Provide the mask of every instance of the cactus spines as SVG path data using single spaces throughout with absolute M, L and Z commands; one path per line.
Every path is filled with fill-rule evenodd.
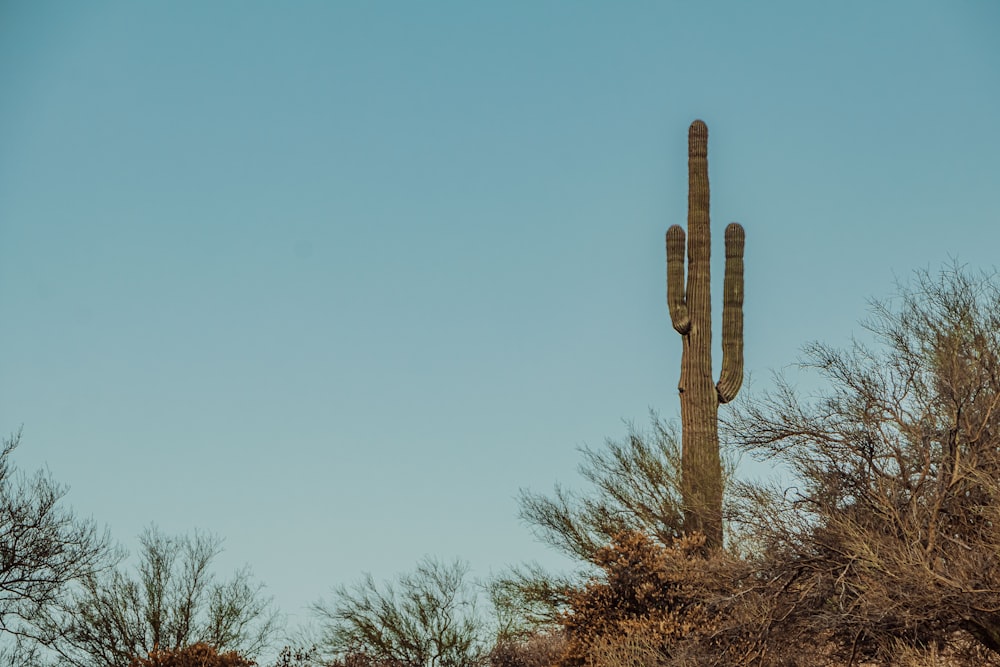
M 706 535 L 706 548 L 715 549 L 722 546 L 722 476 L 717 422 L 718 406 L 733 399 L 739 390 L 743 375 L 743 255 L 745 232 L 738 223 L 729 224 L 725 233 L 726 252 L 722 325 L 723 345 L 723 366 L 718 384 L 713 382 L 711 333 L 709 189 L 707 162 L 707 126 L 698 119 L 689 128 L 689 157 L 688 234 L 678 225 L 671 226 L 666 234 L 667 276 L 667 301 L 673 327 L 683 338 L 682 368 L 679 386 L 682 426 L 682 494 L 685 532 L 700 531 Z M 684 282 L 684 262 L 685 244 L 687 249 L 687 278 Z

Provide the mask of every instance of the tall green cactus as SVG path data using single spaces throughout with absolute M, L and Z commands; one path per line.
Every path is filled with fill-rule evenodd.
M 739 391 L 743 375 L 743 254 L 745 234 L 741 225 L 732 222 L 725 230 L 726 252 L 722 324 L 723 346 L 723 368 L 718 383 L 713 383 L 710 278 L 710 259 L 709 188 L 707 162 L 707 126 L 697 119 L 689 128 L 688 263 L 686 286 L 684 280 L 685 232 L 679 225 L 672 225 L 666 234 L 667 276 L 667 300 L 673 327 L 683 338 L 682 370 L 679 385 L 682 426 L 682 491 L 685 531 L 699 530 L 705 534 L 707 548 L 714 549 L 722 546 L 722 477 L 717 418 L 719 405 L 731 401 Z

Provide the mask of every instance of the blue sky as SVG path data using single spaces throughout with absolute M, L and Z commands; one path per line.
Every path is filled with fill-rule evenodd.
M 957 259 L 973 268 L 993 268 L 1000 245 L 1000 40 L 1000 5 L 986 2 L 698 3 L 662 2 L 90 2 L 4 2 L 0 11 L 0 432 L 25 428 L 19 466 L 48 466 L 79 513 L 92 516 L 127 546 L 149 522 L 171 533 L 203 528 L 226 538 L 223 569 L 249 562 L 285 611 L 301 617 L 301 606 L 366 571 L 385 578 L 430 554 L 467 559 L 480 577 L 522 560 L 563 563 L 517 520 L 517 489 L 576 483 L 577 447 L 624 434 L 623 420 L 645 421 L 649 407 L 674 418 L 681 348 L 665 308 L 663 233 L 686 215 L 686 130 L 695 117 L 708 122 L 717 301 L 721 293 L 721 228 L 734 219 L 746 226 L 746 365 L 758 390 L 810 340 L 848 342 L 871 297 L 890 294 L 894 277 Z

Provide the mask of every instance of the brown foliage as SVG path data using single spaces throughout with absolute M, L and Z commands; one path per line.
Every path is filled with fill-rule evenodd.
M 263 595 L 263 585 L 254 581 L 249 568 L 239 569 L 229 580 L 219 581 L 212 570 L 212 564 L 221 551 L 222 538 L 198 532 L 188 536 L 170 537 L 150 526 L 139 538 L 141 548 L 134 570 L 118 568 L 83 579 L 64 628 L 64 640 L 58 647 L 66 662 L 76 665 L 103 667 L 126 667 L 133 656 L 151 654 L 156 649 L 174 651 L 186 646 L 208 645 L 222 651 L 238 651 L 241 655 L 255 656 L 268 645 L 278 629 L 278 616 L 269 599 Z
M 401 660 L 375 657 L 365 651 L 349 651 L 338 657 L 325 658 L 320 655 L 319 648 L 315 646 L 308 648 L 285 646 L 281 651 L 276 661 L 271 667 L 411 667 L 412 663 L 405 662 Z
M 602 448 L 582 448 L 583 461 L 577 469 L 592 489 L 584 496 L 557 486 L 552 496 L 522 490 L 520 500 L 520 517 L 530 524 L 538 537 L 571 557 L 590 563 L 597 550 L 612 542 L 615 536 L 625 531 L 641 531 L 654 536 L 665 545 L 682 532 L 683 501 L 680 494 L 682 458 L 679 433 L 651 411 L 649 428 L 645 430 L 629 423 L 627 436 L 622 439 L 607 438 Z M 727 472 L 732 468 L 731 461 L 725 460 Z
M 818 344 L 807 348 L 807 364 L 829 379 L 829 389 L 815 400 L 806 400 L 786 384 L 760 402 L 745 402 L 729 420 L 728 431 L 749 450 L 783 463 L 794 473 L 796 486 L 789 490 L 746 487 L 743 521 L 752 526 L 762 553 L 761 576 L 770 583 L 773 606 L 770 642 L 827 637 L 841 661 L 892 660 L 904 650 L 923 654 L 941 647 L 955 647 L 960 636 L 980 647 L 980 665 L 986 653 L 1000 651 L 1000 469 L 1000 288 L 994 279 L 972 279 L 957 269 L 935 277 L 920 273 L 916 285 L 903 289 L 895 304 L 876 304 L 868 326 L 882 346 L 874 350 L 858 343 L 846 352 Z
M 541 631 L 527 637 L 515 639 L 509 638 L 500 640 L 490 653 L 489 660 L 490 667 L 551 667 L 557 663 L 565 653 L 567 646 L 566 638 L 562 632 L 554 631 L 545 632 Z
M 590 665 L 623 665 L 684 664 L 687 657 L 697 653 L 714 654 L 721 664 L 737 664 L 737 652 L 747 653 L 747 642 L 734 641 L 720 643 L 735 618 L 734 591 L 742 587 L 749 574 L 740 561 L 720 552 L 711 552 L 706 556 L 704 535 L 696 534 L 675 539 L 669 547 L 660 544 L 641 532 L 621 533 L 611 545 L 597 552 L 595 562 L 603 571 L 603 576 L 591 580 L 569 596 L 569 610 L 561 616 L 561 623 L 569 643 L 560 663 L 567 666 Z
M 734 484 L 729 509 L 732 552 L 702 550 L 696 536 L 678 537 L 676 517 L 678 482 L 675 448 L 666 447 L 666 467 L 633 467 L 632 461 L 653 461 L 641 439 L 590 457 L 600 462 L 596 498 L 559 494 L 555 501 L 529 497 L 526 516 L 554 543 L 600 569 L 600 575 L 560 592 L 561 614 L 554 615 L 567 643 L 557 663 L 565 667 L 614 667 L 658 665 L 731 665 L 788 667 L 900 665 L 909 666 L 1000 665 L 1000 398 L 1000 284 L 995 277 L 972 277 L 954 268 L 935 277 L 923 272 L 891 302 L 876 303 L 868 326 L 877 344 L 840 350 L 816 343 L 807 348 L 804 366 L 818 371 L 828 387 L 817 396 L 806 396 L 780 379 L 777 391 L 742 401 L 724 420 L 727 440 L 790 475 L 782 485 Z M 637 513 L 648 506 L 669 512 Z
M 153 649 L 146 658 L 136 657 L 130 662 L 130 667 L 253 667 L 257 664 L 234 651 L 219 653 L 210 645 L 203 643 L 197 643 L 180 649 L 172 650 Z

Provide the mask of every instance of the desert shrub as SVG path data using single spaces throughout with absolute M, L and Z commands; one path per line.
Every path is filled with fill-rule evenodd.
M 554 498 L 523 494 L 521 515 L 539 529 L 539 536 L 593 569 L 570 582 L 527 576 L 515 581 L 551 614 L 536 617 L 563 629 L 566 645 L 558 664 L 568 667 L 737 665 L 772 667 L 903 665 L 987 665 L 1000 663 L 1000 391 L 1000 283 L 995 276 L 972 276 L 958 268 L 935 275 L 924 272 L 889 301 L 875 303 L 867 325 L 875 343 L 856 343 L 844 351 L 817 343 L 806 347 L 803 366 L 818 372 L 825 384 L 818 394 L 806 395 L 782 379 L 771 393 L 747 395 L 722 415 L 727 443 L 787 470 L 791 479 L 772 485 L 731 481 L 727 503 L 728 549 L 707 554 L 698 549 L 697 536 L 680 534 L 676 437 L 658 424 L 652 440 L 634 431 L 627 441 L 589 452 L 582 473 L 597 489 L 590 495 L 557 490 Z
M 523 637 L 515 638 L 506 638 L 499 640 L 490 653 L 489 660 L 490 667 L 551 667 L 559 662 L 566 650 L 567 644 L 565 636 L 560 631 L 539 631 Z
M 146 658 L 134 657 L 130 663 L 130 667 L 254 667 L 256 663 L 244 657 L 235 651 L 220 653 L 210 645 L 203 643 L 197 643 L 180 649 L 165 650 L 155 649 L 149 652 Z
M 59 638 L 66 615 L 65 610 L 75 586 L 83 579 L 95 576 L 113 565 L 118 555 L 110 548 L 107 534 L 99 530 L 94 520 L 78 517 L 64 501 L 67 490 L 44 471 L 27 474 L 17 468 L 12 458 L 22 435 L 18 432 L 9 437 L 0 438 L 0 637 L 5 641 L 0 656 L 18 655 L 17 660 L 33 662 L 40 645 L 47 645 Z
M 772 394 L 744 402 L 726 418 L 731 437 L 753 454 L 783 463 L 795 476 L 788 488 L 743 486 L 744 524 L 753 526 L 760 551 L 760 577 L 770 585 L 770 620 L 766 640 L 773 645 L 825 638 L 843 664 L 865 661 L 892 663 L 901 655 L 927 655 L 938 647 L 958 650 L 962 641 L 979 648 L 979 657 L 1000 652 L 1000 432 L 1000 286 L 996 279 L 953 269 L 936 276 L 922 272 L 891 301 L 874 304 L 868 327 L 877 341 L 873 347 L 857 343 L 845 351 L 814 343 L 806 349 L 805 364 L 828 381 L 819 396 L 805 397 L 785 382 Z
M 650 413 L 650 427 L 643 429 L 629 423 L 625 438 L 608 438 L 602 447 L 586 447 L 581 450 L 583 460 L 578 471 L 590 487 L 576 492 L 556 485 L 553 495 L 521 490 L 520 514 L 540 539 L 582 563 L 581 571 L 559 576 L 535 566 L 513 568 L 492 582 L 491 587 L 500 593 L 507 608 L 515 610 L 524 628 L 546 631 L 558 626 L 559 612 L 568 609 L 570 593 L 582 586 L 589 576 L 601 570 L 597 553 L 614 542 L 616 536 L 628 533 L 642 533 L 655 543 L 664 546 L 671 545 L 682 533 L 683 504 L 680 496 L 681 452 L 679 433 L 655 413 Z M 730 480 L 734 465 L 733 458 L 723 451 L 726 484 Z
M 280 652 L 276 660 L 271 667 L 411 667 L 410 663 L 388 658 L 379 658 L 360 650 L 346 652 L 338 656 L 324 658 L 320 652 L 319 647 L 313 646 L 306 648 L 299 646 L 285 646 Z
M 282 648 L 277 657 L 270 667 L 318 667 L 321 663 L 319 655 L 318 647 L 314 646 L 291 645 L 287 645 Z
M 673 539 L 671 545 L 664 545 L 642 532 L 632 531 L 619 534 L 612 543 L 595 554 L 595 563 L 603 572 L 569 595 L 568 608 L 559 618 L 568 642 L 560 664 L 568 667 L 589 666 L 612 667 L 627 665 L 691 664 L 690 656 L 701 655 L 707 660 L 696 664 L 738 664 L 756 653 L 754 623 L 747 623 L 747 610 L 755 608 L 748 601 L 756 599 L 753 574 L 746 562 L 723 552 L 704 552 L 704 536 L 695 534 Z
M 136 655 L 172 656 L 184 647 L 213 647 L 227 655 L 234 650 L 240 655 L 254 657 L 269 645 L 280 627 L 278 613 L 248 568 L 239 569 L 229 579 L 220 581 L 211 567 L 221 551 L 221 537 L 196 532 L 192 535 L 168 536 L 151 527 L 140 536 L 140 551 L 134 568 L 118 567 L 84 578 L 69 608 L 55 645 L 63 663 L 84 667 L 126 667 Z
M 476 593 L 468 578 L 468 566 L 460 561 L 447 563 L 425 558 L 414 571 L 398 576 L 395 581 L 379 585 L 369 574 L 351 587 L 342 586 L 333 590 L 333 600 L 321 600 L 313 605 L 312 610 L 320 625 L 319 647 L 327 662 L 331 662 L 370 659 L 375 667 L 472 667 L 486 662 L 488 649 L 482 622 L 476 610 Z

